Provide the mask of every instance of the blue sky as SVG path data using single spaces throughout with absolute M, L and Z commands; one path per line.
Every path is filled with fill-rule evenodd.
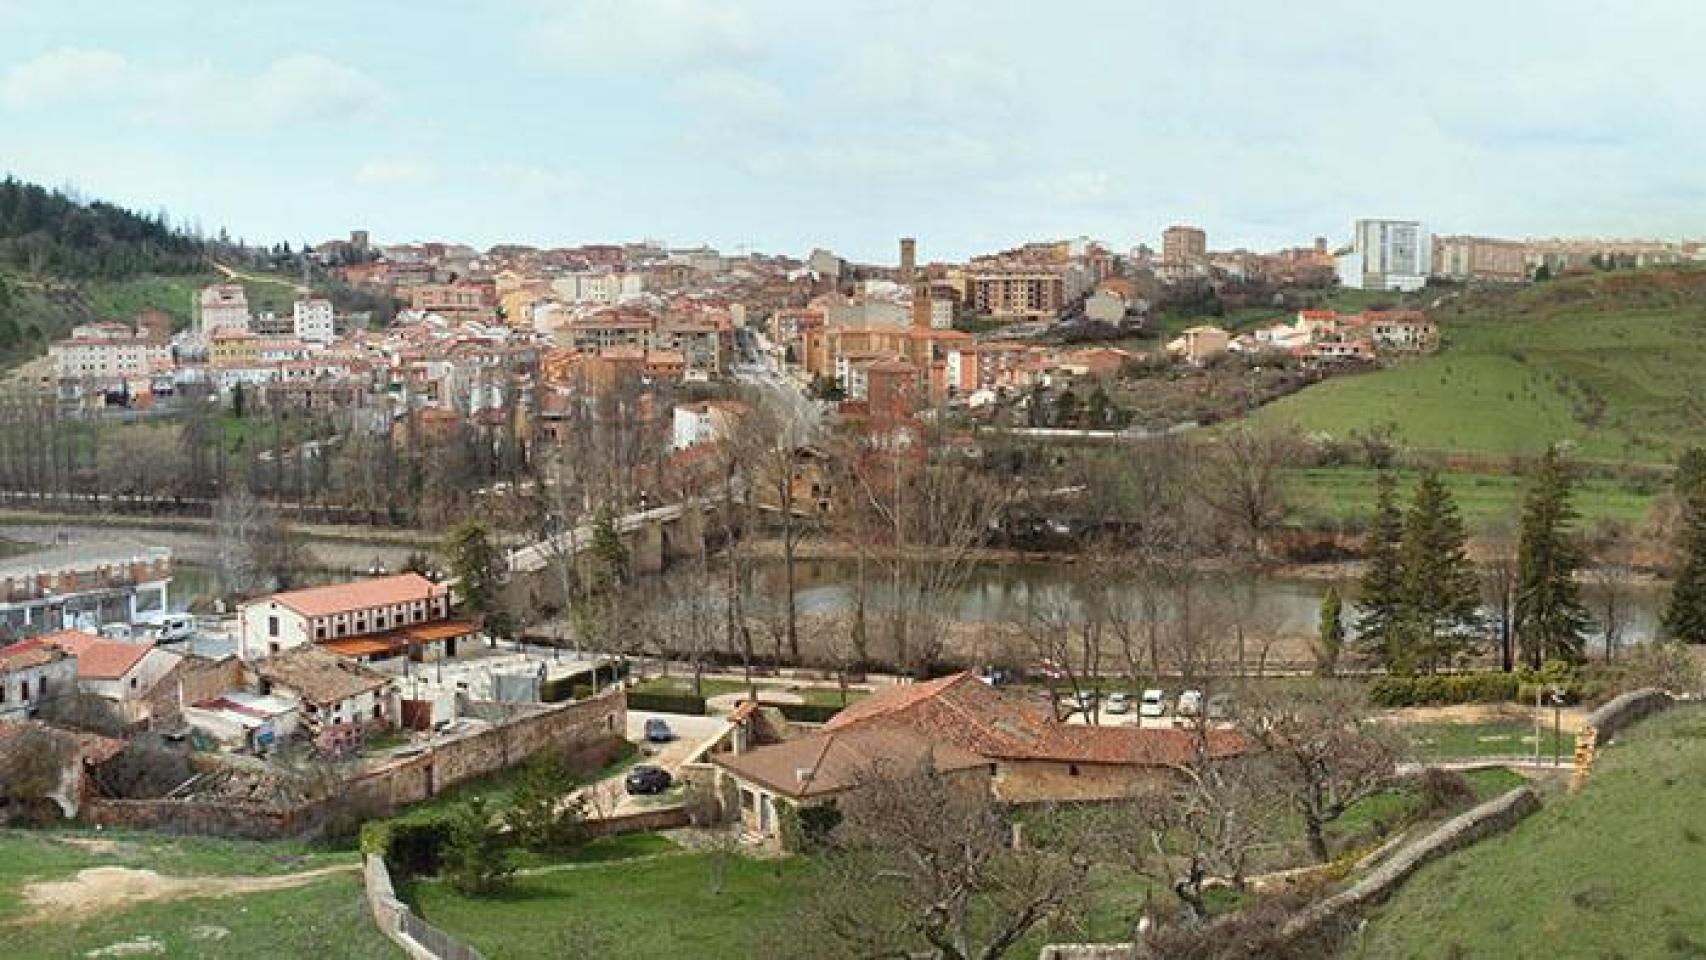
M 1365 2 L 1020 2 L 1016 0 L 559 0 L 555 2 L 107 2 L 0 0 L 0 169 L 257 239 L 320 240 L 364 225 L 381 241 L 426 239 L 553 244 L 646 238 L 802 254 L 819 244 L 855 258 L 892 261 L 895 236 L 918 235 L 921 257 L 954 258 L 1031 239 L 1089 234 L 1124 249 L 1181 220 L 1203 224 L 1214 247 L 1300 245 L 1319 233 L 1342 241 L 1354 216 L 1415 216 L 1437 231 L 1510 235 L 1699 235 L 1706 216 L 1706 105 L 1696 64 L 1706 7 L 1690 0 L 1544 3 L 1438 0 L 1382 18 Z

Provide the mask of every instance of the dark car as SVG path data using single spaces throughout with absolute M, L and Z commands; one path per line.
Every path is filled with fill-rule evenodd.
M 646 719 L 644 726 L 644 734 L 647 741 L 653 743 L 666 743 L 675 739 L 675 735 L 665 720 L 658 718 Z
M 631 769 L 625 777 L 624 785 L 627 793 L 631 795 L 641 795 L 658 794 L 668 789 L 672 783 L 672 777 L 669 772 L 659 767 L 648 765 L 640 765 Z

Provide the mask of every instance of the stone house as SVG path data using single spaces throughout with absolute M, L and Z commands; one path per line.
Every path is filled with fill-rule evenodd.
M 51 647 L 21 644 L 0 649 L 0 721 L 26 719 L 33 715 L 41 704 L 76 686 L 77 661 L 62 650 Z
M 714 754 L 710 761 L 734 789 L 721 791 L 739 805 L 734 814 L 746 838 L 778 849 L 784 841 L 783 823 L 788 811 L 829 803 L 858 787 L 860 778 L 877 769 L 901 773 L 928 765 L 955 782 L 974 790 L 989 791 L 993 762 L 950 743 L 936 743 L 901 723 L 871 722 L 833 731 L 829 730 L 742 751 Z
M 253 668 L 261 695 L 297 700 L 300 704 L 301 730 L 326 749 L 333 750 L 358 742 L 368 731 L 396 729 L 400 713 L 400 697 L 394 678 L 311 645 L 297 648 L 256 663 Z
M 824 733 L 834 733 L 877 722 L 905 725 L 940 749 L 949 744 L 993 762 L 993 790 L 998 801 L 1010 804 L 1112 800 L 1124 797 L 1195 757 L 1196 734 L 1189 730 L 1069 724 L 1059 720 L 1051 703 L 1042 698 L 1016 695 L 994 689 L 968 671 L 931 681 L 890 687 L 842 711 L 825 725 Z M 1210 759 L 1229 758 L 1245 751 L 1245 740 L 1233 730 L 1208 730 L 1206 746 Z

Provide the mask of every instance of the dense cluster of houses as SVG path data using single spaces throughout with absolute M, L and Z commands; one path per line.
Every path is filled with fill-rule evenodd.
M 1419 310 L 1372 310 L 1357 314 L 1342 314 L 1329 310 L 1300 310 L 1290 322 L 1281 322 L 1236 335 L 1213 325 L 1201 325 L 1185 330 L 1166 346 L 1171 355 L 1198 366 L 1226 353 L 1260 354 L 1275 353 L 1305 361 L 1320 362 L 1371 362 L 1383 355 L 1432 352 L 1439 344 L 1437 324 Z

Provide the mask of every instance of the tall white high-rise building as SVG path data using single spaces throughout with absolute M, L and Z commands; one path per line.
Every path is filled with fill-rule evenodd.
M 1336 270 L 1340 283 L 1347 288 L 1410 291 L 1422 288 L 1429 274 L 1431 249 L 1428 237 L 1420 222 L 1404 220 L 1361 219 L 1355 222 L 1352 250 L 1337 257 Z

